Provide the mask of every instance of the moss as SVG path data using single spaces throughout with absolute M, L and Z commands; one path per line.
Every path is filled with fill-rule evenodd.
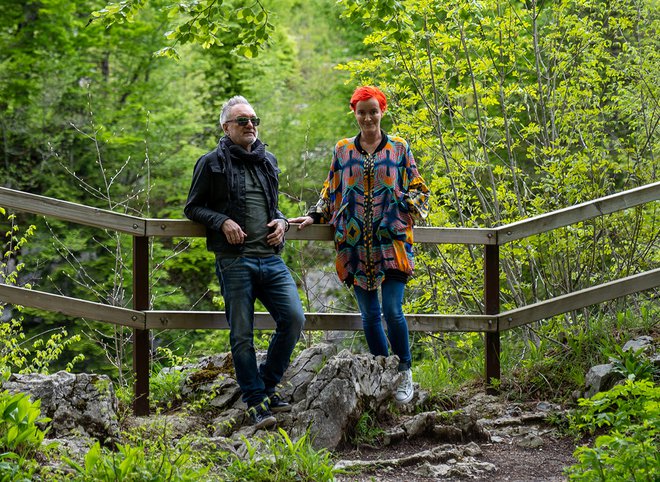
M 195 386 L 210 382 L 214 380 L 223 373 L 222 369 L 213 367 L 215 368 L 209 369 L 203 369 L 193 373 L 189 377 L 187 383 L 189 385 Z

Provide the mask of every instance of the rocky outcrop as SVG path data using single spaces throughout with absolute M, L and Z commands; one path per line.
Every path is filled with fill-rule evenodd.
M 375 357 L 368 355 L 353 355 L 345 349 L 327 362 L 308 386 L 306 399 L 296 408 L 293 434 L 299 436 L 309 429 L 314 444 L 317 448 L 336 449 L 351 431 L 362 414 L 367 411 L 374 413 L 382 412 L 391 399 L 399 377 L 397 369 L 398 362 L 395 358 Z
M 419 478 L 480 478 L 487 481 L 498 468 L 480 459 L 482 452 L 498 447 L 514 447 L 526 453 L 547 451 L 558 437 L 547 419 L 560 419 L 567 414 L 561 407 L 547 402 L 514 403 L 495 396 L 479 393 L 462 402 L 461 406 L 447 409 L 418 387 L 412 402 L 404 406 L 396 405 L 393 396 L 400 377 L 396 357 L 376 357 L 337 350 L 336 345 L 318 344 L 303 351 L 291 364 L 282 381 L 279 393 L 292 404 L 292 412 L 275 414 L 279 425 L 295 441 L 307 434 L 315 447 L 345 454 L 355 446 L 365 414 L 371 417 L 372 428 L 377 429 L 377 439 L 372 442 L 363 442 L 359 451 L 372 450 L 372 456 L 353 461 L 348 457 L 337 462 L 336 469 L 365 471 L 378 477 L 390 470 L 403 470 Z M 186 373 L 181 392 L 185 402 L 193 402 L 206 409 L 157 414 L 150 417 L 130 417 L 122 422 L 128 432 L 139 433 L 143 438 L 157 440 L 165 434 L 174 441 L 194 433 L 194 444 L 212 445 L 242 458 L 266 439 L 251 426 L 236 380 L 230 352 L 206 357 L 198 363 L 166 369 Z M 117 402 L 110 378 L 103 376 L 61 372 L 51 375 L 13 375 L 2 387 L 12 392 L 26 392 L 34 399 L 41 399 L 41 414 L 52 419 L 47 437 L 58 444 L 61 453 L 83 455 L 97 439 L 110 446 L 121 437 L 117 414 Z M 613 363 L 593 367 L 587 377 L 586 395 L 607 389 L 622 378 L 621 363 Z M 650 337 L 641 337 L 626 343 L 623 353 L 643 353 L 643 363 L 657 363 L 657 351 Z M 262 361 L 265 354 L 260 353 L 257 361 Z M 403 451 L 406 446 L 420 448 Z
M 117 414 L 117 401 L 111 380 L 106 375 L 77 374 L 61 371 L 51 375 L 35 374 L 13 374 L 1 387 L 13 393 L 21 392 L 29 394 L 32 400 L 41 400 L 41 415 L 51 419 L 49 437 L 81 436 L 94 438 L 104 443 L 109 443 L 119 439 L 120 432 Z
M 542 427 L 547 416 L 562 414 L 560 407 L 545 403 L 529 404 L 514 404 L 489 395 L 477 394 L 459 409 L 432 409 L 440 406 L 418 387 L 411 403 L 404 406 L 395 405 L 394 392 L 400 378 L 397 357 L 376 357 L 343 351 L 330 344 L 319 344 L 304 350 L 292 363 L 282 381 L 281 394 L 292 403 L 292 412 L 276 414 L 278 424 L 294 441 L 308 433 L 314 446 L 336 452 L 353 444 L 360 420 L 367 412 L 379 428 L 378 447 L 391 447 L 390 456 L 377 458 L 373 463 L 363 460 L 344 460 L 337 462 L 337 468 L 363 470 L 409 467 L 416 476 L 435 478 L 488 476 L 496 467 L 479 460 L 481 453 L 479 444 L 499 444 L 541 449 L 547 429 Z M 165 432 L 173 441 L 196 433 L 195 443 L 210 444 L 241 456 L 246 456 L 248 439 L 253 449 L 262 437 L 251 425 L 236 382 L 230 353 L 208 356 L 197 364 L 168 369 L 184 371 L 186 375 L 181 392 L 190 402 L 203 400 L 207 409 L 203 415 L 195 412 L 166 413 L 143 417 L 131 417 L 123 422 L 124 429 L 148 439 L 162 437 Z M 97 439 L 108 442 L 120 437 L 116 414 L 117 404 L 112 386 L 108 377 L 60 372 L 54 375 L 14 375 L 4 386 L 9 390 L 26 392 L 42 400 L 42 414 L 53 419 L 50 434 L 65 451 L 82 454 Z M 396 455 L 398 448 L 419 441 L 430 448 Z

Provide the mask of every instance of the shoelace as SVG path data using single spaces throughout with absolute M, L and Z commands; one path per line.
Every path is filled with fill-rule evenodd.
M 409 390 L 412 385 L 412 380 L 406 376 L 399 386 L 397 391 L 400 392 L 405 393 Z

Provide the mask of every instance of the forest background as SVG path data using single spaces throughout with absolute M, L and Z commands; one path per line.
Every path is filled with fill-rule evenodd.
M 512 2 L 453 0 L 305 0 L 168 2 L 160 0 L 106 4 L 101 1 L 40 0 L 0 4 L 1 186 L 135 215 L 181 219 L 194 161 L 217 144 L 219 108 L 228 97 L 241 93 L 251 101 L 262 120 L 260 135 L 281 162 L 281 210 L 290 217 L 300 215 L 315 200 L 326 174 L 336 140 L 358 133 L 347 102 L 357 84 L 377 84 L 390 99 L 383 127 L 407 139 L 432 194 L 428 226 L 493 227 L 658 181 L 660 65 L 659 9 L 656 0 L 577 0 Z M 509 244 L 502 248 L 502 310 L 517 307 L 656 267 L 660 258 L 657 202 Z M 131 306 L 131 237 L 0 210 L 4 282 L 120 306 Z M 503 383 L 530 397 L 562 393 L 583 383 L 586 366 L 599 362 L 635 332 L 648 333 L 658 327 L 657 290 L 598 305 L 503 334 Z M 109 374 L 122 387 L 132 386 L 130 330 L 44 312 L 4 306 L 2 361 L 16 371 L 72 369 Z M 409 313 L 483 313 L 482 251 L 470 245 L 417 246 L 417 276 L 410 282 L 404 310 Z M 152 304 L 155 309 L 222 310 L 212 257 L 201 239 L 155 240 L 152 245 Z M 483 374 L 481 334 L 414 334 L 415 378 L 431 389 L 442 390 Z M 323 243 L 289 242 L 284 257 L 297 278 L 306 308 L 316 311 L 357 311 L 351 292 L 333 283 L 333 247 Z M 226 332 L 188 331 L 153 332 L 156 365 L 229 350 Z M 359 332 L 345 340 L 356 348 L 364 345 Z M 329 334 L 306 334 L 306 345 Z

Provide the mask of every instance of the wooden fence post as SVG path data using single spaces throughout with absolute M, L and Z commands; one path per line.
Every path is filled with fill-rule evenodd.
M 133 329 L 133 368 L 135 377 L 134 386 L 133 412 L 137 416 L 145 416 L 149 414 L 149 396 L 150 348 L 150 329 Z M 133 309 L 140 311 L 149 310 L 149 237 L 139 236 L 133 236 Z
M 485 371 L 487 392 L 492 394 L 498 392 L 495 381 L 499 382 L 501 376 L 500 357 L 500 335 L 498 317 L 500 310 L 499 260 L 499 245 L 485 245 L 484 279 L 485 303 L 486 315 L 496 315 L 492 321 L 496 326 L 496 332 L 485 332 Z

